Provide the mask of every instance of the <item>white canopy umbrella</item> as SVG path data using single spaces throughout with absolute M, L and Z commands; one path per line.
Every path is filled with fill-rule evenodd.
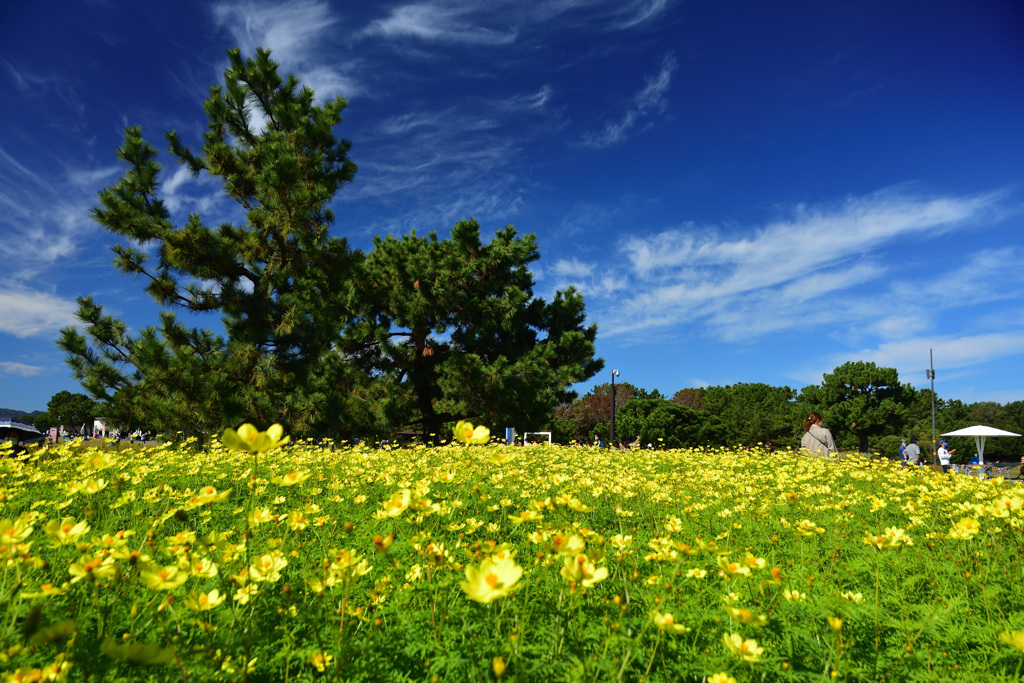
M 984 453 L 985 441 L 987 437 L 1019 437 L 1022 435 L 982 425 L 976 425 L 940 435 L 944 437 L 953 436 L 973 436 L 975 439 L 979 460 L 979 464 L 984 464 Z

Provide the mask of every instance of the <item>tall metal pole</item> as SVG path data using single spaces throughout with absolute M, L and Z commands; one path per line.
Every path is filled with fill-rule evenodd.
M 611 447 L 615 439 L 615 378 L 620 375 L 619 371 L 616 369 L 612 371 L 611 392 L 611 413 L 610 426 L 609 447 Z
M 930 368 L 928 374 L 931 381 L 931 397 L 932 419 L 932 428 L 933 436 L 932 445 L 933 463 L 937 463 L 937 446 L 936 429 L 935 406 L 935 392 L 934 385 L 935 375 L 932 349 L 930 347 Z

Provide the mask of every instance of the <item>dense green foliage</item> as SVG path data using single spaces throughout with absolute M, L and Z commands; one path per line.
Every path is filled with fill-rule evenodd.
M 94 418 L 99 416 L 100 405 L 88 396 L 81 393 L 74 393 L 64 390 L 53 395 L 47 405 L 47 411 L 33 418 L 33 424 L 41 430 L 54 426 L 62 426 L 68 429 L 72 434 L 83 434 L 82 426 L 87 425 L 86 431 L 92 430 L 92 422 Z
M 796 392 L 788 386 L 776 387 L 761 383 L 740 384 L 722 387 L 709 387 L 702 391 L 703 410 L 722 419 L 729 429 L 731 442 L 747 445 L 764 444 L 790 444 L 794 433 L 794 425 L 798 425 L 806 415 L 802 415 L 803 407 L 796 403 Z
M 728 428 L 722 420 L 710 412 L 696 411 L 664 399 L 634 399 L 626 404 L 616 415 L 616 431 L 622 442 L 633 443 L 642 448 L 648 445 L 669 448 L 695 448 L 709 444 L 720 444 L 730 437 Z
M 437 235 L 376 238 L 352 286 L 353 307 L 361 317 L 346 329 L 341 347 L 352 363 L 365 373 L 367 384 L 376 386 L 381 416 L 417 413 L 425 433 L 439 435 L 443 424 L 468 416 L 494 424 L 512 424 L 523 430 L 544 427 L 555 406 L 571 397 L 566 388 L 595 374 L 604 363 L 594 358 L 595 325 L 584 328 L 584 299 L 573 289 L 560 293 L 549 303 L 532 295 L 533 280 L 527 266 L 539 257 L 534 235 L 519 236 L 511 226 L 497 232 L 488 244 L 482 244 L 476 221 L 463 221 L 454 226 L 450 239 L 439 240 Z
M 805 393 L 805 401 L 822 414 L 835 433 L 848 433 L 855 437 L 860 451 L 868 452 L 869 438 L 898 432 L 905 422 L 904 387 L 899 383 L 897 371 L 893 368 L 881 368 L 870 362 L 848 362 L 825 374 L 820 390 Z
M 174 131 L 166 133 L 169 154 L 194 175 L 204 174 L 218 182 L 238 207 L 239 221 L 209 225 L 196 213 L 177 226 L 161 198 L 157 154 L 138 127 L 128 127 L 117 157 L 128 167 L 124 178 L 102 192 L 93 216 L 105 229 L 127 241 L 114 248 L 118 269 L 146 281 L 146 290 L 161 308 L 160 325 L 131 333 L 127 324 L 109 315 L 90 297 L 80 298 L 78 314 L 86 333 L 65 327 L 59 342 L 76 377 L 122 427 L 209 434 L 244 420 L 282 422 L 296 435 L 369 437 L 409 429 L 435 435 L 452 416 L 480 416 L 528 427 L 543 424 L 555 405 L 573 398 L 567 387 L 591 377 L 603 364 L 594 357 L 595 326 L 585 326 L 583 298 L 575 291 L 558 292 L 550 303 L 533 296 L 528 264 L 539 258 L 534 237 L 505 228 L 484 246 L 475 221 L 459 222 L 449 239 L 379 237 L 368 255 L 351 249 L 345 239 L 333 235 L 332 198 L 355 177 L 356 165 L 347 157 L 352 143 L 334 135 L 346 102 L 340 98 L 316 105 L 313 92 L 294 77 L 282 78 L 266 50 L 247 60 L 231 49 L 223 86 L 212 87 L 204 108 L 209 121 L 199 152 L 187 148 Z M 218 313 L 224 332 L 186 326 L 177 313 Z

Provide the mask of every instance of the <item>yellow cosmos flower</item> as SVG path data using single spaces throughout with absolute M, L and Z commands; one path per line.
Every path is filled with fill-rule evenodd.
M 501 678 L 506 670 L 506 664 L 502 656 L 497 656 L 492 659 L 492 668 L 497 678 Z
M 0 545 L 11 545 L 23 543 L 32 532 L 34 526 L 27 523 L 22 517 L 14 520 L 6 519 L 0 521 Z
M 318 672 L 323 673 L 332 663 L 334 659 L 332 655 L 318 652 L 312 655 L 309 660 L 310 665 L 317 669 Z
M 288 443 L 291 438 L 283 434 L 283 427 L 279 424 L 274 424 L 264 432 L 260 432 L 253 424 L 245 423 L 236 431 L 229 428 L 225 429 L 221 439 L 222 444 L 229 448 L 254 453 L 260 453 L 275 449 Z
M 671 613 L 661 613 L 656 611 L 651 614 L 652 620 L 658 629 L 669 634 L 678 635 L 684 634 L 690 631 L 691 629 L 681 624 L 676 623 Z
M 764 569 L 767 565 L 766 561 L 762 558 L 758 558 L 748 552 L 745 555 L 744 562 L 749 568 L 759 570 Z
M 101 537 L 93 537 L 94 544 L 98 545 L 107 550 L 115 550 L 124 547 L 128 542 L 127 537 L 134 535 L 134 530 L 120 530 L 112 534 L 105 534 Z
M 157 565 L 153 565 L 140 572 L 140 578 L 145 586 L 153 590 L 172 590 L 182 585 L 187 580 L 189 575 L 178 567 L 173 565 L 162 567 Z
M 117 572 L 117 568 L 112 557 L 106 556 L 81 556 L 79 560 L 69 566 L 69 572 L 73 577 L 70 583 L 75 583 L 88 578 L 93 579 L 113 577 Z
M 294 531 L 300 531 L 304 529 L 308 526 L 308 519 L 302 511 L 298 510 L 294 510 L 289 513 L 288 514 L 286 522 L 290 529 Z
M 280 572 L 288 565 L 287 560 L 281 555 L 280 551 L 275 550 L 268 554 L 264 554 L 253 563 L 249 568 L 249 576 L 255 582 L 268 582 L 273 583 L 277 581 L 281 578 Z
M 721 672 L 711 675 L 707 680 L 708 683 L 737 683 L 736 678 L 729 676 L 726 672 Z
M 555 508 L 550 497 L 543 500 L 532 500 L 529 504 L 528 508 L 534 511 L 541 512 L 545 510 L 554 510 Z
M 700 550 L 680 541 L 674 540 L 671 543 L 672 547 L 679 553 L 689 556 L 694 556 L 699 554 Z
M 720 570 L 719 574 L 728 580 L 738 577 L 748 577 L 751 573 L 751 568 L 742 563 L 736 562 L 730 562 L 725 555 L 719 555 L 717 559 Z
M 1024 504 L 1024 500 L 1019 496 L 1011 496 L 1005 495 L 992 502 L 993 506 L 997 511 L 995 516 L 1006 517 L 1013 513 L 1020 513 Z
M 585 550 L 585 541 L 580 536 L 573 534 L 568 536 L 561 534 L 554 534 L 550 539 L 552 548 L 556 553 L 563 554 L 577 555 Z
M 683 527 L 682 521 L 679 517 L 668 515 L 666 519 L 664 527 L 667 532 L 674 533 L 682 531 Z
M 847 600 L 855 603 L 859 603 L 863 602 L 863 597 L 860 592 L 854 593 L 850 591 L 846 591 L 841 593 L 842 597 Z
M 914 545 L 911 537 L 907 536 L 904 530 L 894 527 L 887 527 L 883 535 L 866 534 L 863 540 L 864 543 L 870 545 L 880 551 L 897 547 L 901 545 Z
M 509 515 L 508 518 L 516 524 L 520 524 L 531 521 L 538 522 L 544 519 L 544 515 L 542 513 L 531 510 L 526 510 L 518 515 Z
M 735 620 L 746 625 L 762 627 L 766 625 L 768 620 L 766 615 L 758 615 L 749 609 L 737 608 L 732 606 L 726 605 L 725 610 L 730 617 Z
M 803 601 L 807 599 L 806 593 L 802 593 L 798 591 L 792 591 L 786 588 L 783 592 L 784 597 L 788 601 L 794 602 L 799 601 Z
M 565 505 L 569 508 L 577 512 L 584 513 L 590 512 L 593 509 L 586 505 L 579 500 L 575 498 L 571 498 Z
M 234 594 L 233 597 L 234 601 L 241 605 L 246 605 L 254 597 L 259 593 L 257 586 L 253 585 L 248 585 L 240 587 Z
M 291 486 L 299 484 L 307 480 L 311 476 L 309 472 L 292 471 L 280 477 L 276 477 L 270 480 L 273 483 L 282 486 Z
M 713 540 L 706 542 L 701 538 L 699 536 L 696 540 L 697 545 L 701 550 L 718 555 L 728 554 L 729 550 L 718 546 L 717 542 Z
M 76 521 L 74 517 L 65 517 L 62 521 L 52 520 L 44 525 L 43 530 L 46 534 L 54 539 L 57 545 L 64 545 L 75 542 L 80 537 L 91 529 L 91 526 L 84 520 L 80 522 Z
M 764 651 L 763 648 L 759 647 L 756 640 L 752 639 L 744 639 L 740 634 L 732 633 L 723 635 L 723 642 L 725 646 L 731 653 L 744 661 L 752 664 L 758 662 Z
M 42 584 L 38 592 L 22 592 L 21 597 L 25 599 L 36 598 L 45 598 L 62 595 L 66 594 L 70 584 L 66 582 L 60 586 L 55 586 L 54 584 L 46 583 Z
M 466 567 L 466 581 L 460 584 L 469 599 L 482 603 L 487 604 L 497 598 L 507 596 L 513 591 L 523 572 L 522 567 L 518 566 L 511 557 L 499 558 L 490 556 L 481 561 L 479 568 L 471 565 Z
M 828 622 L 831 628 L 837 632 L 839 632 L 842 628 L 842 619 L 839 617 L 828 617 Z
M 190 570 L 193 575 L 202 578 L 213 578 L 218 575 L 218 569 L 217 565 L 208 559 L 204 558 L 194 561 L 190 566 Z
M 794 527 L 794 531 L 797 535 L 804 536 L 812 536 L 816 533 L 821 535 L 825 532 L 824 528 L 818 526 L 814 523 L 807 519 L 804 519 Z
M 560 573 L 563 578 L 572 583 L 588 588 L 604 580 L 609 575 L 606 567 L 597 568 L 585 554 L 579 554 L 574 557 L 566 557 Z
M 216 588 L 207 593 L 200 593 L 192 592 L 184 601 L 185 605 L 190 609 L 198 612 L 210 610 L 218 606 L 224 602 L 226 596 L 220 594 Z
M 1024 631 L 1004 631 L 999 634 L 1000 641 L 1023 652 L 1024 652 Z
M 624 536 L 620 534 L 616 534 L 616 535 L 608 539 L 610 544 L 614 547 L 621 550 L 625 549 L 631 545 L 633 541 L 633 537 L 630 535 Z
M 699 568 L 692 568 L 687 571 L 686 578 L 702 579 L 707 576 L 707 571 L 703 569 Z
M 491 436 L 488 428 L 481 426 L 474 427 L 469 421 L 459 421 L 453 431 L 454 438 L 459 441 L 465 444 L 486 444 Z
M 219 493 L 216 488 L 212 486 L 205 486 L 199 490 L 198 494 L 189 499 L 188 506 L 193 507 L 205 504 L 225 501 L 229 496 L 231 489 Z
M 66 661 L 65 655 L 61 654 L 57 658 L 55 662 L 41 668 L 27 667 L 20 667 L 13 671 L 7 673 L 4 681 L 9 681 L 13 683 L 33 683 L 37 681 L 62 681 L 66 679 L 71 662 Z
M 972 539 L 981 532 L 980 524 L 977 519 L 965 517 L 955 523 L 948 534 L 949 538 L 954 539 L 968 540 Z
M 355 579 L 368 573 L 373 568 L 359 555 L 352 551 L 343 549 L 339 551 L 331 551 L 335 558 L 329 567 L 329 572 L 326 582 L 329 586 L 348 584 Z
M 87 480 L 72 483 L 68 488 L 68 494 L 83 493 L 89 495 L 95 494 L 102 490 L 106 487 L 107 483 L 104 479 L 87 479 Z
M 390 499 L 384 503 L 383 512 L 385 516 L 393 518 L 402 514 L 410 505 L 411 493 L 411 489 L 405 489 L 392 495 Z
M 248 520 L 251 525 L 255 526 L 266 523 L 271 522 L 276 520 L 276 515 L 268 508 L 263 508 L 265 509 L 251 511 L 248 515 Z
M 116 464 L 114 457 L 107 453 L 93 451 L 93 453 L 83 459 L 81 465 L 77 468 L 81 471 L 98 471 L 112 467 Z

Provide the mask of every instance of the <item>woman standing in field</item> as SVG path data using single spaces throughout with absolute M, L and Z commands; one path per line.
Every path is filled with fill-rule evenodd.
M 831 432 L 822 426 L 823 420 L 822 416 L 816 412 L 812 412 L 803 424 L 805 432 L 801 442 L 802 448 L 808 450 L 814 457 L 825 457 L 838 452 Z

